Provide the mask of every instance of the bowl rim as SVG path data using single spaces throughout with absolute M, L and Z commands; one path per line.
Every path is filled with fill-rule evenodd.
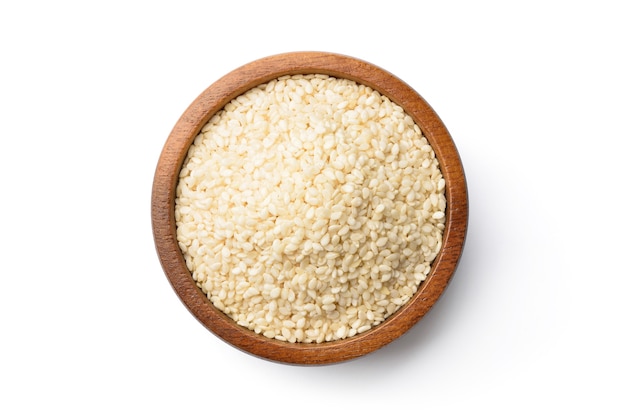
M 446 127 L 434 110 L 413 88 L 389 72 L 364 60 L 341 54 L 312 51 L 280 53 L 256 60 L 237 68 L 216 81 L 203 91 L 188 107 L 180 117 L 165 142 L 154 173 L 151 201 L 151 217 L 154 242 L 163 271 L 178 297 L 196 319 L 215 335 L 232 346 L 254 356 L 281 363 L 308 365 L 337 363 L 363 356 L 377 350 L 403 335 L 423 317 L 443 294 L 454 274 L 462 254 L 468 227 L 468 192 L 463 166 L 456 147 Z M 180 171 L 191 143 L 210 118 L 232 100 L 252 88 L 283 76 L 298 74 L 322 74 L 351 80 L 373 88 L 399 105 L 413 118 L 433 148 L 446 183 L 446 222 L 441 250 L 431 265 L 431 271 L 411 299 L 396 312 L 370 330 L 342 340 L 319 343 L 290 343 L 268 338 L 241 326 L 215 307 L 196 284 L 187 268 L 176 237 L 176 224 L 174 214 L 176 188 Z

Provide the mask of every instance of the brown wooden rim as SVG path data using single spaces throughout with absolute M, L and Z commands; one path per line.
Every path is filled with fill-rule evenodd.
M 455 145 L 447 129 L 436 113 L 420 95 L 405 83 L 390 73 L 370 63 L 348 56 L 324 52 L 291 52 L 260 59 L 239 67 L 214 83 L 197 97 L 181 116 L 168 137 L 157 164 L 152 189 L 151 213 L 154 241 L 163 270 L 178 296 L 192 314 L 210 331 L 229 344 L 252 355 L 276 362 L 306 365 L 335 363 L 350 360 L 377 350 L 404 334 L 427 313 L 445 290 L 456 269 L 464 246 L 468 221 L 468 201 L 466 181 L 461 161 Z M 324 343 L 287 343 L 264 337 L 238 325 L 215 307 L 196 285 L 187 268 L 177 242 L 174 214 L 175 191 L 180 170 L 189 147 L 202 127 L 229 101 L 252 88 L 284 75 L 309 74 L 322 74 L 349 79 L 371 87 L 400 105 L 415 121 L 431 144 L 440 163 L 441 170 L 446 182 L 447 206 L 443 248 L 433 263 L 431 272 L 410 301 L 381 324 L 366 332 L 344 340 Z

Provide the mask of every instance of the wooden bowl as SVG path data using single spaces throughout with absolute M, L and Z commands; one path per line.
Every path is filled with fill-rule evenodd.
M 442 121 L 424 99 L 409 86 L 385 70 L 362 60 L 337 54 L 314 52 L 296 52 L 267 57 L 245 65 L 224 76 L 209 87 L 188 107 L 174 127 L 164 146 L 156 168 L 152 192 L 152 224 L 155 243 L 162 267 L 175 292 L 193 315 L 214 334 L 231 345 L 252 355 L 276 362 L 306 365 L 336 363 L 356 358 L 377 350 L 405 333 L 424 316 L 443 293 L 454 273 L 460 258 L 465 240 L 468 220 L 468 202 L 466 182 L 461 161 L 452 139 Z M 399 105 L 414 119 L 434 150 L 440 164 L 440 169 L 446 181 L 446 224 L 441 251 L 433 262 L 430 273 L 410 300 L 395 313 L 369 331 L 339 341 L 319 343 L 290 343 L 268 338 L 238 325 L 214 306 L 196 284 L 187 268 L 177 240 L 174 212 L 176 187 L 180 170 L 191 143 L 204 125 L 231 100 L 254 87 L 281 76 L 312 73 L 323 74 L 352 80 L 373 88 Z

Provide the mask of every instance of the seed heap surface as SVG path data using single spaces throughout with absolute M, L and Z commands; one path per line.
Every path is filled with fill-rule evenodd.
M 430 271 L 431 264 L 440 250 L 445 222 L 445 182 L 432 148 L 410 116 L 386 97 L 368 87 L 349 80 L 320 75 L 285 76 L 252 89 L 230 102 L 205 125 L 191 146 L 180 173 L 175 208 L 178 242 L 193 278 L 214 305 L 239 324 L 264 336 L 290 342 L 317 343 L 348 338 L 378 325 L 407 302 Z

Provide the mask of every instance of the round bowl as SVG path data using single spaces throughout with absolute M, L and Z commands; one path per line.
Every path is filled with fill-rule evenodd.
M 455 271 L 463 249 L 468 223 L 468 202 L 466 181 L 461 161 L 454 143 L 448 131 L 436 113 L 416 91 L 392 74 L 368 62 L 339 54 L 316 52 L 293 52 L 263 58 L 236 69 L 215 82 L 197 97 L 180 117 L 166 141 L 156 168 L 152 191 L 152 226 L 156 249 L 163 269 L 176 294 L 188 309 L 207 329 L 227 343 L 249 354 L 275 362 L 306 365 L 338 363 L 360 357 L 381 348 L 404 334 L 426 314 L 443 293 Z M 402 107 L 414 120 L 432 147 L 440 164 L 440 169 L 446 182 L 446 221 L 441 249 L 431 266 L 431 271 L 410 300 L 380 324 L 367 331 L 339 341 L 316 343 L 283 342 L 260 335 L 239 325 L 215 307 L 197 285 L 187 267 L 177 240 L 175 216 L 175 195 L 180 171 L 190 146 L 203 126 L 231 100 L 252 88 L 282 76 L 296 74 L 324 74 L 357 82 L 372 88 Z

